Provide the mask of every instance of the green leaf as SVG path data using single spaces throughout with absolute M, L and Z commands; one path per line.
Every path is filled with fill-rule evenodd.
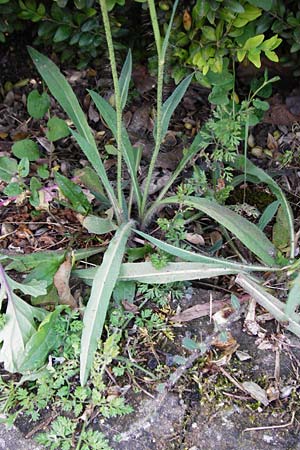
M 5 195 L 6 195 L 9 197 L 14 197 L 19 195 L 24 191 L 18 182 L 11 182 L 5 187 L 3 191 Z
M 254 67 L 260 68 L 261 66 L 261 58 L 260 60 L 261 51 L 257 49 L 253 49 L 248 52 L 247 56 L 250 62 L 251 62 L 256 66 Z
M 276 221 L 273 227 L 272 238 L 272 240 L 274 244 L 279 250 L 284 251 L 289 245 L 289 226 L 288 221 L 283 209 L 282 210 L 282 206 L 280 206 L 277 213 L 276 217 Z
M 117 229 L 117 225 L 110 219 L 106 218 L 102 218 L 94 215 L 90 215 L 86 217 L 85 218 L 82 224 L 88 231 L 89 233 L 100 234 L 104 234 L 108 233 Z
M 264 38 L 264 34 L 260 34 L 247 39 L 243 47 L 243 50 L 249 51 L 247 50 L 255 49 L 263 42 Z
M 72 28 L 70 26 L 66 25 L 62 25 L 58 27 L 52 39 L 53 39 L 53 42 L 58 43 L 63 41 L 69 38 L 72 32 Z
M 119 276 L 119 281 L 136 281 L 144 283 L 158 284 L 175 282 L 180 281 L 197 280 L 231 274 L 236 274 L 240 272 L 240 270 L 236 269 L 221 267 L 217 267 L 216 265 L 188 262 L 170 263 L 162 269 L 157 269 L 149 262 L 140 262 L 136 263 L 126 263 L 122 264 Z
M 181 82 L 176 88 L 172 95 L 166 100 L 162 106 L 161 133 L 160 139 L 163 140 L 168 130 L 169 123 L 172 115 L 178 105 L 182 99 L 192 79 L 193 73 L 181 81 Z M 156 134 L 154 129 L 154 131 L 154 137 Z
M 70 201 L 72 208 L 76 211 L 80 213 L 85 214 L 89 212 L 91 208 L 91 206 L 87 198 L 80 187 L 71 181 L 66 177 L 58 173 L 55 173 L 55 179 L 63 195 Z
M 231 274 L 236 274 L 242 271 L 239 269 L 227 268 L 213 264 L 186 262 L 172 262 L 162 269 L 157 269 L 149 262 L 140 262 L 136 263 L 126 263 L 122 264 L 118 279 L 120 281 L 135 281 L 145 283 L 158 284 L 175 282 L 180 281 L 196 280 Z M 74 270 L 72 274 L 84 280 L 89 284 L 89 281 L 94 279 L 98 270 L 94 268 L 92 269 Z
M 267 206 L 260 218 L 259 220 L 258 227 L 263 231 L 265 228 L 270 222 L 274 217 L 277 211 L 280 204 L 281 203 L 277 200 Z
M 32 371 L 40 368 L 46 363 L 46 359 L 50 352 L 58 347 L 62 341 L 62 336 L 57 333 L 56 324 L 61 312 L 67 307 L 64 305 L 58 305 L 54 311 L 48 314 L 40 325 L 35 333 L 34 333 L 26 344 L 25 350 L 23 355 L 23 359 L 19 367 L 20 372 Z
M 17 141 L 12 147 L 12 152 L 18 159 L 27 158 L 31 161 L 36 161 L 40 156 L 38 145 L 37 143 L 29 139 L 25 139 L 23 140 Z
M 235 235 L 243 244 L 266 264 L 272 266 L 276 266 L 275 258 L 276 252 L 275 248 L 272 244 L 258 227 L 243 217 L 234 212 L 228 208 L 220 205 L 213 201 L 202 198 L 186 197 L 182 202 L 182 204 L 199 210 L 211 217 Z M 175 197 L 169 197 L 160 203 L 178 203 L 178 199 Z
M 129 50 L 126 59 L 122 68 L 119 80 L 120 93 L 121 101 L 121 106 L 123 110 L 125 106 L 127 101 L 129 86 L 131 78 L 132 68 L 132 56 L 130 48 Z
M 283 323 L 287 323 L 286 328 L 287 329 L 299 337 L 300 337 L 300 319 L 299 315 L 292 314 L 290 315 L 285 312 L 286 305 L 270 294 L 260 285 L 250 278 L 243 274 L 241 274 L 236 277 L 236 283 L 242 287 L 246 292 L 250 294 L 253 299 L 274 316 L 276 320 Z
M 128 134 L 124 126 L 122 128 L 122 151 L 127 167 L 129 171 L 137 202 L 139 209 L 141 202 L 141 194 L 139 185 L 138 180 L 136 174 L 136 163 L 137 151 L 133 148 L 129 139 Z M 117 127 L 116 112 L 107 101 L 103 99 L 100 95 L 93 91 L 89 91 L 90 94 L 97 108 L 110 129 L 114 136 L 117 140 Z
M 119 209 L 118 203 L 113 190 L 106 175 L 92 132 L 87 122 L 86 118 L 70 85 L 55 64 L 51 60 L 34 49 L 28 46 L 29 53 L 37 69 L 43 78 L 52 94 L 60 104 L 72 121 L 79 132 L 81 145 L 78 138 L 76 139 L 97 172 L 101 168 L 101 173 L 106 177 L 101 178 L 115 212 L 118 213 Z
M 68 136 L 70 133 L 70 131 L 65 121 L 55 116 L 50 118 L 47 123 L 48 130 L 46 133 L 46 135 L 49 140 L 49 141 L 54 142 L 58 140 Z
M 21 178 L 26 177 L 27 177 L 29 173 L 30 168 L 29 165 L 29 159 L 26 157 L 21 159 L 18 165 L 18 172 Z
M 0 158 L 0 180 L 7 182 L 10 182 L 11 178 L 17 173 L 18 169 L 18 164 L 16 160 L 15 159 L 4 156 Z
M 114 288 L 117 281 L 121 265 L 125 250 L 126 243 L 131 231 L 133 222 L 122 224 L 111 241 L 103 259 L 101 266 L 97 269 L 93 283 L 90 298 L 84 313 L 83 324 L 83 329 L 81 343 L 80 368 L 80 379 L 81 385 L 85 385 L 92 365 L 94 356 L 97 346 L 97 341 L 101 336 L 110 299 Z
M 229 95 L 228 97 L 229 92 L 228 89 L 225 88 L 221 86 L 214 86 L 211 91 L 208 98 L 210 102 L 216 105 L 227 105 L 229 102 Z
M 236 168 L 244 172 L 245 170 L 246 176 L 249 175 L 256 178 L 259 181 L 267 184 L 268 186 L 277 198 L 281 205 L 286 216 L 289 229 L 290 243 L 290 254 L 293 259 L 295 255 L 295 241 L 294 220 L 293 213 L 289 203 L 283 192 L 277 183 L 265 171 L 260 168 L 256 167 L 250 160 L 246 159 L 242 156 L 238 156 L 235 161 L 233 165 Z
M 111 202 L 115 202 L 115 207 L 117 203 L 113 189 L 107 176 L 106 170 L 100 157 L 98 151 L 96 155 L 93 146 L 83 137 L 79 134 L 72 130 L 70 131 L 74 137 L 79 145 L 91 164 L 93 168 L 97 173 L 100 179 L 101 180 Z M 98 187 L 96 183 L 95 185 L 96 189 Z
M 270 106 L 268 102 L 266 101 L 261 100 L 257 98 L 253 100 L 253 106 L 258 109 L 263 111 L 267 111 L 268 110 Z
M 171 17 L 166 31 L 162 46 L 161 53 L 162 54 L 158 55 L 163 61 L 165 58 L 168 45 L 172 27 L 176 10 L 178 5 L 178 1 L 180 0 L 175 0 L 174 4 L 173 5 Z
M 104 209 L 108 209 L 110 205 L 109 201 L 105 196 L 103 186 L 100 179 L 95 170 L 88 166 L 87 166 L 80 169 L 75 170 L 75 175 L 86 188 L 90 190 L 101 203 Z
M 209 41 L 217 41 L 216 34 L 215 28 L 214 28 L 210 26 L 203 26 L 201 29 L 201 30 L 203 37 Z
M 292 285 L 292 287 L 288 295 L 287 304 L 286 302 L 285 308 L 285 312 L 289 317 L 293 317 L 295 314 L 296 309 L 300 304 L 300 274 L 298 274 Z M 298 322 L 300 321 L 300 317 L 298 312 Z
M 39 94 L 38 90 L 35 90 L 29 93 L 27 100 L 27 108 L 29 115 L 35 119 L 42 119 L 50 107 L 50 100 L 49 96 L 45 91 L 41 94 Z
M 241 264 L 240 262 L 236 262 L 228 261 L 224 259 L 220 258 L 216 258 L 204 255 L 199 253 L 195 253 L 184 249 L 179 248 L 155 238 L 150 235 L 140 231 L 134 230 L 136 233 L 156 246 L 160 249 L 172 255 L 180 258 L 186 261 L 192 262 L 196 262 L 204 264 L 214 265 L 225 268 L 249 272 L 254 271 L 264 271 L 272 270 L 271 268 L 260 266 Z
M 26 344 L 36 330 L 35 323 L 35 319 L 42 321 L 47 313 L 42 309 L 33 307 L 24 301 L 14 293 L 1 265 L 0 268 L 0 282 L 2 290 L 6 293 L 7 299 L 7 307 L 5 312 L 7 317 L 7 321 L 4 326 L 0 331 L 0 343 L 2 342 L 0 353 L 0 361 L 4 363 L 5 370 L 12 372 L 18 372 L 23 358 Z
M 131 303 L 133 303 L 135 297 L 136 287 L 136 283 L 133 281 L 118 281 L 115 286 L 113 293 L 113 297 L 115 301 L 119 304 L 121 304 L 121 302 L 125 300 Z

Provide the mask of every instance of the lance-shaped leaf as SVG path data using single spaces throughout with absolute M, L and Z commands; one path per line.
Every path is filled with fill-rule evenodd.
M 18 372 L 23 359 L 26 344 L 36 331 L 35 319 L 42 321 L 47 313 L 46 311 L 39 308 L 33 307 L 24 301 L 13 292 L 2 266 L 0 265 L 1 296 L 3 296 L 4 291 L 7 298 L 7 306 L 6 311 L 7 320 L 0 332 L 0 344 L 2 341 L 2 346 L 0 352 L 0 361 L 4 363 L 4 368 L 10 372 Z
M 203 198 L 196 198 L 188 196 L 182 200 L 182 204 L 199 210 L 203 212 L 225 227 L 239 239 L 242 243 L 265 263 L 271 266 L 276 266 L 275 258 L 276 251 L 274 246 L 257 226 L 228 208 L 220 205 L 214 201 Z M 177 197 L 169 197 L 166 199 L 161 201 L 161 203 L 178 203 Z
M 29 53 L 37 69 L 47 85 L 51 93 L 56 99 L 71 119 L 81 136 L 89 144 L 86 155 L 96 170 L 99 167 L 103 166 L 92 131 L 91 131 L 84 113 L 70 85 L 59 69 L 51 60 L 34 49 L 28 46 Z M 118 211 L 118 204 L 112 188 L 107 190 L 108 185 L 102 180 L 110 200 L 116 212 Z
M 62 310 L 67 307 L 64 305 L 58 305 L 55 310 L 47 315 L 36 331 L 29 340 L 26 345 L 22 360 L 20 364 L 19 371 L 22 372 L 37 370 L 42 367 L 45 362 L 47 357 L 51 351 L 59 346 L 62 340 L 62 336 L 58 334 L 55 326 Z
M 192 79 L 193 74 L 187 77 L 178 85 L 174 91 L 171 96 L 169 96 L 162 106 L 162 114 L 161 123 L 162 125 L 161 130 L 161 134 L 160 138 L 162 141 L 167 132 L 171 117 L 176 108 L 182 99 Z M 154 136 L 156 136 L 156 133 L 154 129 Z
M 289 230 L 290 238 L 290 253 L 292 259 L 295 255 L 295 241 L 294 222 L 293 213 L 289 203 L 285 195 L 279 186 L 272 177 L 267 174 L 264 170 L 256 166 L 251 161 L 247 159 L 245 160 L 244 156 L 238 156 L 233 164 L 237 169 L 245 171 L 246 178 L 251 177 L 252 180 L 261 182 L 266 183 L 277 198 L 280 203 L 283 210 L 286 216 L 287 221 Z
M 275 297 L 267 292 L 262 286 L 253 280 L 249 277 L 243 274 L 239 274 L 236 278 L 236 283 L 240 285 L 246 292 L 250 294 L 253 299 L 257 301 L 260 305 L 273 315 L 276 320 L 287 323 L 286 328 L 290 331 L 300 337 L 300 315 L 294 313 L 290 315 L 285 313 L 285 304 L 280 301 Z
M 200 253 L 196 253 L 183 249 L 179 248 L 155 238 L 143 232 L 137 230 L 133 230 L 138 234 L 162 250 L 172 255 L 180 258 L 186 261 L 193 262 L 197 262 L 205 264 L 215 265 L 219 267 L 230 268 L 235 270 L 248 272 L 255 271 L 268 271 L 277 270 L 270 267 L 243 264 L 239 262 L 234 262 L 226 260 L 221 258 L 217 258 L 204 255 Z
M 131 179 L 138 205 L 140 205 L 141 201 L 141 194 L 138 181 L 136 174 L 136 164 L 137 152 L 132 146 L 127 132 L 124 126 L 122 126 L 122 141 L 121 146 L 124 159 L 129 171 Z M 97 108 L 113 134 L 116 140 L 117 138 L 117 121 L 116 112 L 109 103 L 98 94 L 93 91 L 89 91 L 90 94 Z
M 218 267 L 214 265 L 188 262 L 170 263 L 162 269 L 155 269 L 151 262 L 141 262 L 139 263 L 126 263 L 122 264 L 119 276 L 119 281 L 131 281 L 129 280 L 138 281 L 144 283 L 158 284 L 175 282 L 179 281 L 198 280 L 224 275 L 236 274 L 240 272 L 240 270 L 230 268 Z
M 120 268 L 124 254 L 126 244 L 132 228 L 133 223 L 129 222 L 125 224 L 122 224 L 111 241 L 103 259 L 101 266 L 96 270 L 92 287 L 90 298 L 84 313 L 84 317 L 83 322 L 84 326 L 82 334 L 81 344 L 80 367 L 80 381 L 83 386 L 86 382 L 93 362 L 94 354 L 97 347 L 97 341 L 101 336 L 109 303 L 111 296 L 119 275 Z
M 291 289 L 288 296 L 287 302 L 285 308 L 285 313 L 290 317 L 294 315 L 295 313 L 296 308 L 300 305 L 300 274 L 298 274 L 298 275 L 294 281 Z M 299 319 L 300 321 L 300 317 L 298 314 Z
M 121 265 L 121 267 L 118 279 L 121 281 L 136 281 L 154 284 L 169 283 L 177 281 L 184 281 L 208 278 L 239 273 L 240 269 L 235 269 L 222 267 L 211 264 L 195 263 L 189 262 L 169 263 L 164 269 L 155 269 L 151 262 L 140 262 L 138 263 L 125 263 Z M 74 270 L 73 275 L 83 279 L 88 285 L 93 280 L 98 269 L 94 268 L 92 269 Z
M 123 110 L 125 106 L 127 101 L 129 86 L 131 78 L 132 70 L 132 56 L 130 48 L 129 50 L 126 59 L 122 68 L 119 80 L 120 93 L 121 101 L 121 106 Z

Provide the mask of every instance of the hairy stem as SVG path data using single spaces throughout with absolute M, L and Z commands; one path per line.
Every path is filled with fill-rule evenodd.
M 157 100 L 156 123 L 155 146 L 150 163 L 141 205 L 141 215 L 143 216 L 145 212 L 146 203 L 148 198 L 149 190 L 153 172 L 158 154 L 160 149 L 162 132 L 161 119 L 162 121 L 162 111 L 163 89 L 164 67 L 165 62 L 164 59 L 164 55 L 161 49 L 161 41 L 158 22 L 155 7 L 154 0 L 148 0 L 149 7 L 152 25 L 154 33 L 157 48 L 158 58 L 158 69 L 157 92 Z
M 117 158 L 117 190 L 118 200 L 120 208 L 122 208 L 122 142 L 122 111 L 120 90 L 117 69 L 114 49 L 111 30 L 106 2 L 106 0 L 99 0 L 100 5 L 101 9 L 107 44 L 108 49 L 114 88 L 115 100 L 116 113 L 117 121 L 117 151 L 118 149 Z

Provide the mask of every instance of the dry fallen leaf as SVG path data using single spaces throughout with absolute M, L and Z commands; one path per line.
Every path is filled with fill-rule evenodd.
M 185 239 L 189 242 L 195 245 L 205 245 L 205 242 L 203 236 L 197 233 L 186 233 Z
M 250 394 L 250 396 L 256 400 L 261 402 L 264 406 L 268 406 L 269 402 L 266 391 L 262 388 L 256 383 L 251 381 L 247 382 L 243 382 L 242 385 L 245 391 Z
M 72 266 L 71 261 L 69 255 L 66 260 L 62 263 L 54 276 L 54 284 L 57 290 L 60 301 L 61 304 L 65 304 L 69 306 L 73 309 L 77 309 L 77 304 L 70 290 L 69 284 L 69 280 L 71 272 Z

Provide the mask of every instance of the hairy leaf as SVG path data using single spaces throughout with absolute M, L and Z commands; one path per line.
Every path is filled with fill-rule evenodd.
M 122 261 L 125 251 L 125 247 L 132 228 L 133 223 L 129 222 L 125 224 L 122 224 L 111 241 L 103 259 L 101 266 L 96 271 L 92 287 L 90 298 L 84 313 L 84 317 L 83 322 L 84 326 L 82 334 L 81 344 L 80 367 L 80 381 L 83 386 L 86 383 L 93 361 L 94 354 L 97 347 L 97 341 L 101 336 L 109 303 L 113 290 L 117 281 Z

